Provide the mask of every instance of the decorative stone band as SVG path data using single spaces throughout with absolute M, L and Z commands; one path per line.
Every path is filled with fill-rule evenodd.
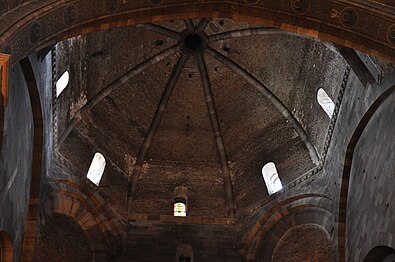
M 334 111 L 326 138 L 326 139 L 322 153 L 321 159 L 322 161 L 321 166 L 321 170 L 324 162 L 325 162 L 327 154 L 332 137 L 333 133 L 337 120 L 341 104 L 343 99 L 344 93 L 348 83 L 349 76 L 351 71 L 351 67 L 348 65 L 346 68 L 345 75 L 344 73 L 342 84 L 340 88 L 337 100 L 335 104 L 335 108 Z
M 218 17 L 244 21 L 282 29 L 342 45 L 394 62 L 393 50 L 395 46 L 395 17 L 391 8 L 375 3 L 359 0 L 324 0 L 320 1 L 304 0 L 273 1 L 247 0 L 223 1 L 224 0 L 198 1 L 187 0 L 173 1 L 158 0 L 142 1 L 110 0 L 69 0 L 59 1 L 50 0 L 46 1 L 31 1 L 0 16 L 0 52 L 12 54 L 12 63 L 15 63 L 33 51 L 45 47 L 62 40 L 78 35 L 114 27 L 134 25 L 150 22 L 155 22 L 181 18 L 188 19 L 203 17 Z

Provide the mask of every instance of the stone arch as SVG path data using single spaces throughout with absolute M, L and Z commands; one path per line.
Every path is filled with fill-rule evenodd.
M 45 224 L 45 216 L 52 214 L 62 214 L 74 219 L 87 234 L 94 258 L 94 261 L 108 261 L 110 257 L 119 252 L 120 245 L 124 230 L 118 217 L 109 208 L 105 200 L 76 181 L 72 178 L 69 180 L 62 180 L 50 181 L 48 184 L 49 189 L 43 202 L 41 210 L 41 224 Z
M 10 237 L 8 233 L 4 231 L 0 231 L 0 261 L 5 262 L 12 262 L 13 260 L 13 245 Z
M 42 222 L 46 215 L 53 213 L 62 214 L 72 218 L 76 221 L 87 234 L 94 254 L 95 261 L 108 261 L 110 257 L 114 256 L 120 252 L 121 244 L 125 229 L 122 224 L 120 217 L 114 212 L 111 209 L 103 198 L 96 192 L 95 192 L 90 184 L 82 184 L 72 176 L 64 180 L 51 180 L 47 185 L 47 193 L 40 211 L 40 215 Z
M 393 52 L 395 45 L 395 17 L 389 14 L 385 17 L 379 12 L 372 12 L 372 7 L 351 2 L 329 1 L 319 2 L 307 0 L 299 1 L 293 0 L 286 2 L 279 3 L 274 6 L 272 2 L 258 1 L 251 3 L 240 1 L 232 3 L 220 0 L 207 2 L 195 2 L 181 1 L 169 3 L 164 0 L 154 5 L 148 0 L 138 5 L 133 2 L 125 3 L 116 0 L 86 1 L 77 1 L 68 0 L 60 2 L 55 2 L 48 4 L 44 2 L 37 4 L 25 5 L 22 10 L 16 9 L 4 15 L 6 23 L 0 31 L 1 40 L 0 49 L 5 53 L 12 52 L 14 63 L 33 51 L 70 37 L 113 27 L 124 26 L 175 19 L 180 19 L 208 17 L 221 17 L 274 27 L 328 41 L 359 50 L 390 61 L 394 61 Z M 57 21 L 60 14 L 64 20 L 55 26 L 50 26 L 50 21 Z M 96 12 L 87 12 L 87 6 L 96 6 Z M 362 24 L 369 24 L 378 28 L 363 28 Z M 377 5 L 373 7 L 378 9 L 383 8 Z M 384 25 L 385 34 L 380 26 Z
M 23 240 L 23 247 L 22 256 L 24 260 L 29 261 L 33 258 L 33 254 L 36 240 L 38 221 L 37 223 L 40 198 L 41 178 L 42 173 L 43 147 L 44 140 L 43 135 L 43 119 L 40 96 L 34 72 L 32 66 L 28 57 L 27 57 L 20 61 L 21 68 L 24 75 L 30 98 L 33 117 L 34 128 L 32 169 L 29 194 L 27 216 L 25 227 L 25 232 Z
M 107 243 L 99 225 L 95 224 L 97 223 L 93 216 L 85 209 L 83 204 L 78 200 L 68 196 L 61 195 L 57 195 L 53 194 L 44 205 L 43 214 L 41 220 L 41 224 L 44 225 L 45 223 L 45 217 L 54 214 L 61 214 L 69 217 L 75 220 L 82 229 L 86 234 L 88 236 L 89 244 L 91 248 L 93 257 L 93 261 L 108 261 L 109 257 L 107 253 L 108 253 Z
M 338 231 L 338 244 L 337 251 L 338 261 L 346 261 L 346 255 L 345 257 L 346 247 L 346 225 L 347 205 L 350 182 L 351 169 L 352 167 L 354 152 L 358 142 L 362 135 L 366 127 L 373 116 L 383 103 L 390 95 L 394 93 L 395 89 L 395 76 L 383 84 L 385 90 L 370 106 L 359 122 L 359 123 L 354 132 L 347 147 L 344 163 L 343 171 L 341 181 L 340 196 L 336 223 Z
M 258 220 L 255 227 L 252 228 L 249 233 L 242 242 L 248 246 L 241 252 L 245 257 L 247 261 L 255 261 L 260 254 L 270 254 L 271 257 L 278 242 L 283 235 L 291 228 L 298 225 L 307 224 L 313 224 L 321 226 L 328 232 L 333 232 L 333 223 L 331 207 L 332 201 L 324 196 L 315 194 L 292 197 L 287 201 L 281 202 L 263 214 L 262 218 Z

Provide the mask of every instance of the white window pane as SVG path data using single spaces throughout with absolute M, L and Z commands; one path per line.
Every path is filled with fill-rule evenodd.
M 181 202 L 178 202 L 174 204 L 174 216 L 185 217 L 186 215 L 186 204 L 185 204 Z
M 317 96 L 317 100 L 320 105 L 329 117 L 332 118 L 335 106 L 334 102 L 332 100 L 322 88 L 321 87 L 318 91 Z
M 271 195 L 282 189 L 282 184 L 280 179 L 278 176 L 277 170 L 274 163 L 271 162 L 267 164 L 262 168 L 262 174 L 268 191 L 269 195 Z
M 99 186 L 105 167 L 106 163 L 106 161 L 103 155 L 99 153 L 96 153 L 91 163 L 90 167 L 88 171 L 87 178 L 92 182 L 98 186 Z
M 67 86 L 69 82 L 69 73 L 67 70 L 58 80 L 56 83 L 56 96 L 58 97 L 61 93 Z

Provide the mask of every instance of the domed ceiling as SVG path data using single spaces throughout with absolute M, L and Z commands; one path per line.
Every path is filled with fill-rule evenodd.
M 188 216 L 225 218 L 242 214 L 246 209 L 268 197 L 261 171 L 266 162 L 274 162 L 283 185 L 287 184 L 318 165 L 330 119 L 317 102 L 317 91 L 322 87 L 332 100 L 336 101 L 346 66 L 345 60 L 326 44 L 277 30 L 224 19 L 204 19 L 191 21 L 175 21 L 113 29 L 73 38 L 58 44 L 56 48 L 55 80 L 67 69 L 70 74 L 70 84 L 55 101 L 55 139 L 62 162 L 84 180 L 94 153 L 99 152 L 105 156 L 107 163 L 99 190 L 121 215 L 131 217 L 135 214 L 148 214 L 151 218 L 172 214 L 173 189 L 180 185 L 188 187 Z

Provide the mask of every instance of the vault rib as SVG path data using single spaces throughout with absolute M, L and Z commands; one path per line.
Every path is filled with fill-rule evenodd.
M 206 52 L 216 59 L 230 68 L 242 77 L 253 86 L 259 90 L 290 123 L 301 139 L 304 143 L 309 152 L 310 157 L 312 161 L 315 165 L 319 165 L 320 159 L 317 152 L 315 147 L 310 141 L 305 131 L 296 118 L 280 100 L 263 84 L 258 80 L 239 65 L 230 59 L 211 48 L 208 48 Z
M 145 158 L 147 152 L 151 144 L 153 136 L 154 136 L 157 130 L 175 85 L 184 66 L 189 58 L 189 55 L 183 54 L 176 65 L 172 74 L 164 90 L 156 111 L 148 131 L 146 135 L 143 143 L 139 151 L 133 170 L 132 175 L 129 179 L 128 191 L 126 200 L 127 208 L 128 212 L 127 213 L 129 217 L 129 201 L 134 198 L 134 195 Z
M 201 20 L 198 25 L 197 28 L 198 31 L 204 31 L 204 30 L 209 23 L 210 23 L 211 19 L 209 18 L 205 18 Z
M 166 58 L 173 54 L 179 50 L 179 46 L 175 45 L 155 55 L 136 66 L 132 69 L 110 84 L 106 87 L 101 90 L 79 110 L 76 114 L 71 120 L 59 138 L 57 146 L 57 150 L 59 150 L 76 125 L 82 120 L 83 116 L 97 104 L 110 94 L 113 90 L 121 86 L 125 83 L 131 78 L 137 75 L 150 66 L 161 61 Z
M 164 27 L 156 24 L 148 23 L 146 24 L 141 24 L 136 26 L 139 28 L 143 28 L 149 31 L 151 31 L 177 40 L 181 39 L 180 38 L 180 33 Z
M 184 20 L 186 26 L 189 31 L 191 31 L 195 30 L 195 27 L 192 21 L 193 20 L 187 19 L 189 20 Z
M 207 70 L 206 64 L 202 55 L 196 56 L 198 65 L 205 96 L 206 103 L 207 105 L 212 129 L 214 133 L 215 139 L 223 173 L 223 175 L 228 212 L 233 218 L 235 214 L 235 209 L 233 197 L 231 177 L 229 168 L 225 149 L 222 135 L 216 111 L 215 104 L 213 97 L 209 78 Z

